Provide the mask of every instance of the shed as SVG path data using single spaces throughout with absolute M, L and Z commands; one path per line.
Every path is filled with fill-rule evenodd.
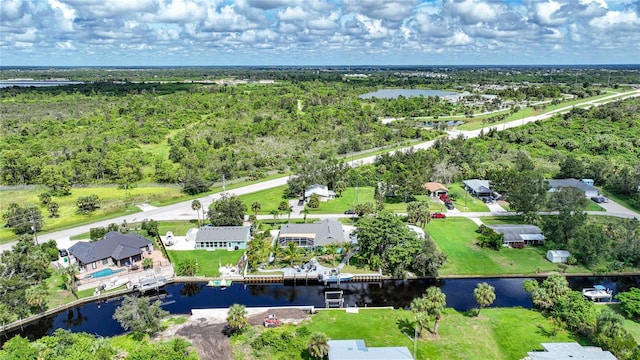
M 546 257 L 550 262 L 555 263 L 566 263 L 569 256 L 571 255 L 569 251 L 563 250 L 548 250 L 547 253 Z

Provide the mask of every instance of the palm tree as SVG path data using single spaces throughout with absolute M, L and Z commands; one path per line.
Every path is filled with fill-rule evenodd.
M 63 267 L 58 270 L 59 274 L 63 276 L 65 285 L 67 289 L 73 293 L 76 298 L 78 297 L 75 292 L 76 276 L 79 272 L 79 268 L 77 264 L 72 264 L 66 267 Z
M 302 214 L 303 214 L 303 219 L 306 224 L 307 217 L 310 211 L 306 206 L 299 212 Z
M 495 292 L 495 288 L 484 281 L 483 283 L 479 283 L 474 292 L 474 297 L 476 301 L 479 305 L 479 309 L 476 316 L 478 316 L 483 307 L 491 305 L 495 301 L 496 297 Z
M 288 221 L 290 224 L 290 219 L 292 211 L 293 211 L 293 207 L 291 206 L 289 206 L 287 210 L 288 212 Z
M 48 291 L 46 287 L 42 285 L 33 285 L 25 290 L 25 301 L 29 306 L 42 308 L 45 302 L 48 295 Z M 45 283 L 40 283 L 43 284 Z
M 446 305 L 446 295 L 442 292 L 440 288 L 434 286 L 430 286 L 425 292 L 424 296 L 426 303 L 426 310 L 429 315 L 435 317 L 433 333 L 437 335 L 438 333 L 438 325 L 442 314 Z
M 244 305 L 237 304 L 233 304 L 229 309 L 227 318 L 226 319 L 229 326 L 232 332 L 236 331 L 240 331 L 249 324 L 246 317 L 248 313 Z
M 261 210 L 261 204 L 258 202 L 256 201 L 251 204 L 251 208 L 255 216 L 257 217 L 257 213 Z
M 287 245 L 287 252 L 286 250 L 287 257 L 290 261 L 292 267 L 294 263 L 297 259 L 299 255 L 299 254 L 296 242 L 289 242 Z
M 338 196 L 339 197 L 341 197 L 342 193 L 346 190 L 346 184 L 344 181 L 340 180 L 341 181 L 337 181 L 334 185 L 334 187 L 333 189 Z
M 272 255 L 273 255 L 274 262 L 274 266 L 277 267 L 277 260 L 278 256 L 280 256 L 282 252 L 282 249 L 276 240 L 271 248 Z
M 424 328 L 428 326 L 429 316 L 427 312 L 427 305 L 426 298 L 422 297 L 413 299 L 410 305 L 411 310 L 414 314 L 417 324 L 419 328 L 419 337 L 422 337 L 422 333 Z
M 278 217 L 280 213 L 279 210 L 275 209 L 274 209 L 270 211 L 270 214 L 274 216 L 274 220 L 276 220 Z
M 192 201 L 191 207 L 197 214 L 198 223 L 198 227 L 200 227 L 200 210 L 202 209 L 202 205 L 200 201 L 196 199 Z
M 307 348 L 310 354 L 313 358 L 322 359 L 328 355 L 329 347 L 328 343 L 329 339 L 324 333 L 319 332 L 315 332 L 311 334 L 307 344 Z
M 325 251 L 330 255 L 330 256 L 333 266 L 335 266 L 335 255 L 337 251 L 338 246 L 334 243 L 330 243 L 324 246 Z

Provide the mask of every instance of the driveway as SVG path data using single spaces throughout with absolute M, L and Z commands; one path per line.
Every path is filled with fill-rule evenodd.
M 624 207 L 618 203 L 608 198 L 608 202 L 604 203 L 597 204 L 606 210 L 606 215 L 629 218 L 633 218 L 640 219 L 640 215 L 632 210 L 628 209 Z

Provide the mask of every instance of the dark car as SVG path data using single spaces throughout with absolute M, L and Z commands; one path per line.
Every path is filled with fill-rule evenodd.
M 450 203 L 445 203 L 445 207 L 449 210 L 455 209 L 454 208 L 454 207 L 453 203 L 449 202 Z
M 353 215 L 355 214 L 355 210 L 354 209 L 351 209 L 347 210 L 343 213 L 346 215 Z
M 68 256 L 68 252 L 67 249 L 63 249 L 65 248 L 61 249 L 58 249 L 59 253 L 60 258 L 61 257 L 65 257 Z
M 446 214 L 438 212 L 430 214 L 431 218 L 442 218 L 442 219 L 446 218 Z
M 607 199 L 605 197 L 599 196 L 594 196 L 596 197 L 591 197 L 591 200 L 597 203 L 603 203 L 607 202 Z

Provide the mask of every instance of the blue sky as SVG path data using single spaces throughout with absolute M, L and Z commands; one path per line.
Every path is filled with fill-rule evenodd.
M 0 66 L 85 66 L 258 65 L 470 65 L 496 64 L 640 64 L 640 0 L 344 0 L 0 0 Z

